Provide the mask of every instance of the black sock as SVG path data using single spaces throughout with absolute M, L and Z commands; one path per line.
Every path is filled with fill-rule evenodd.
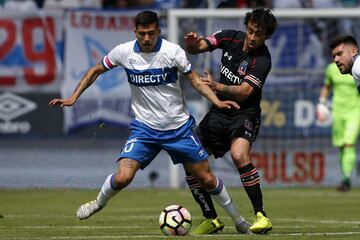
M 200 206 L 204 217 L 208 219 L 211 218 L 215 218 L 217 217 L 217 213 L 214 207 L 212 199 L 210 193 L 207 192 L 197 181 L 191 174 L 191 173 L 186 172 L 186 181 L 190 189 L 193 196 L 193 197 Z
M 263 207 L 262 194 L 260 186 L 260 179 L 258 173 L 256 169 L 252 164 L 253 163 L 249 163 L 249 164 L 242 167 L 238 169 L 238 170 L 240 174 L 241 181 L 246 191 L 246 192 L 252 203 L 255 214 L 260 211 L 265 217 L 267 215 L 263 209 Z

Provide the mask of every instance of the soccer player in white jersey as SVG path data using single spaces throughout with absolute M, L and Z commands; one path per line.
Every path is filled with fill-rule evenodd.
M 338 35 L 332 40 L 330 44 L 330 48 L 332 52 L 332 57 L 337 66 L 342 74 L 351 74 L 353 77 L 358 91 L 360 94 L 360 62 L 358 45 L 356 40 L 353 36 L 347 35 Z
M 118 158 L 119 166 L 115 174 L 108 175 L 96 199 L 80 206 L 77 211 L 77 217 L 81 220 L 86 219 L 102 209 L 113 196 L 130 184 L 139 169 L 144 169 L 158 154 L 162 150 L 167 151 L 174 164 L 182 163 L 186 171 L 190 171 L 205 189 L 210 192 L 214 199 L 231 217 L 237 229 L 241 227 L 248 231 L 250 224 L 243 219 L 233 202 L 221 180 L 215 176 L 210 169 L 207 158 L 208 154 L 192 131 L 196 123 L 187 110 L 178 78 L 177 71 L 187 76 L 193 86 L 199 93 L 207 98 L 216 106 L 221 109 L 239 108 L 239 105 L 232 101 L 220 101 L 210 87 L 203 83 L 188 61 L 184 50 L 177 45 L 160 38 L 160 30 L 157 14 L 151 11 L 142 11 L 135 18 L 135 31 L 136 40 L 121 44 L 112 49 L 104 58 L 102 62 L 90 68 L 82 78 L 70 97 L 63 99 L 54 99 L 50 101 L 49 106 L 72 106 L 80 96 L 96 79 L 99 75 L 117 66 L 123 66 L 127 74 L 132 96 L 132 109 L 135 116 L 130 125 L 130 134 Z

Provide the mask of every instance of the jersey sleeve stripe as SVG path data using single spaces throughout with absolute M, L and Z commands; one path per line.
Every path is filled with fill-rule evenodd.
M 212 36 L 208 36 L 207 39 L 211 44 L 214 48 L 216 48 L 218 44 L 218 41 L 217 40 L 214 36 L 210 35 Z
M 250 82 L 254 84 L 260 88 L 262 87 L 261 81 L 254 76 L 252 75 L 248 75 L 244 77 L 244 80 L 248 80 Z
M 238 39 L 226 38 L 221 38 L 223 39 L 219 39 L 218 42 L 225 41 L 229 41 L 237 43 L 240 43 L 244 41 L 242 39 Z
M 103 65 L 108 69 L 112 69 L 114 66 L 109 59 L 108 56 L 105 56 L 103 59 Z

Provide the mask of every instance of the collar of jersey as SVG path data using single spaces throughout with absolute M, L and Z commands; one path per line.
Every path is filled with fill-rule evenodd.
M 355 61 L 360 55 L 360 53 L 357 53 L 357 54 L 353 56 L 353 61 Z
M 158 39 L 153 52 L 158 52 L 160 49 L 162 44 L 162 40 L 163 39 L 159 38 Z M 134 45 L 134 52 L 138 53 L 141 52 L 139 44 L 137 40 L 136 41 Z

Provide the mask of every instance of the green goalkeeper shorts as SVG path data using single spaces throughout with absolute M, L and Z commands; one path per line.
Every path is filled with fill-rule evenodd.
M 333 112 L 332 135 L 332 141 L 334 146 L 340 147 L 346 144 L 355 144 L 357 140 L 360 130 L 360 113 L 359 111 L 354 112 L 356 111 L 346 114 L 337 114 Z

